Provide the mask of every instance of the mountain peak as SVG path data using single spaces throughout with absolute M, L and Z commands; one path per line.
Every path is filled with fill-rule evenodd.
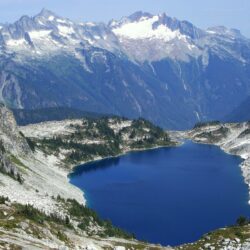
M 168 41 L 175 39 L 181 39 L 185 40 L 185 37 L 196 39 L 202 36 L 203 32 L 192 24 L 186 21 L 179 21 L 178 19 L 170 17 L 165 12 L 155 15 L 146 12 L 138 11 L 133 14 L 127 17 L 122 18 L 120 21 L 111 21 L 110 25 L 113 31 L 116 35 L 126 37 L 132 39 L 143 39 L 147 38 L 154 39 L 159 39 L 163 40 Z
M 45 8 L 43 8 L 39 14 L 36 16 L 41 16 L 46 18 L 53 17 L 57 16 L 55 13 Z
M 154 16 L 150 13 L 141 11 L 138 11 L 134 13 L 127 18 L 130 19 L 132 21 L 137 21 L 141 19 L 142 17 L 151 18 Z

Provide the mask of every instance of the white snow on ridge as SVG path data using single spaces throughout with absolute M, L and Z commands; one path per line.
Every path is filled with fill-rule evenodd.
M 216 32 L 212 30 L 206 30 L 207 33 L 212 34 L 216 34 Z
M 50 21 L 52 21 L 56 18 L 53 16 L 49 16 L 48 19 Z
M 57 18 L 56 21 L 59 23 L 67 24 L 68 22 L 62 19 Z
M 41 30 L 35 31 L 36 30 L 29 32 L 29 35 L 31 39 L 39 39 L 47 37 L 52 31 L 50 30 Z
M 64 25 L 59 25 L 57 26 L 59 31 L 61 35 L 66 36 L 67 36 L 74 33 L 74 29 L 72 27 L 62 26 Z
M 127 23 L 117 28 L 114 28 L 113 31 L 116 35 L 127 38 L 134 39 L 145 39 L 150 38 L 161 39 L 165 41 L 169 41 L 176 38 L 179 39 L 186 39 L 186 37 L 179 32 L 181 31 L 177 30 L 173 31 L 166 26 L 162 24 L 160 25 L 155 29 L 153 28 L 153 24 L 159 21 L 159 16 L 154 16 L 151 18 L 145 18 L 147 17 L 142 18 L 137 22 Z
M 28 43 L 24 40 L 26 39 L 15 39 L 17 40 L 13 39 L 11 39 L 6 42 L 7 46 L 13 46 L 13 47 L 22 45 Z

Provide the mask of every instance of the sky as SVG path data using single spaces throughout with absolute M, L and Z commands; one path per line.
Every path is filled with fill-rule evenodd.
M 195 25 L 201 28 L 205 28 L 213 26 L 222 25 L 231 28 L 238 28 L 246 36 L 250 38 L 250 0 L 66 0 L 0 0 L 0 23 L 11 22 L 15 21 L 25 14 L 30 16 L 34 16 L 43 8 L 51 10 L 61 16 L 66 17 L 76 21 L 89 21 L 106 22 L 112 19 L 119 19 L 123 16 L 127 16 L 139 10 L 145 11 L 154 14 L 165 12 L 170 16 L 175 17 L 181 20 L 187 20 L 191 22 Z

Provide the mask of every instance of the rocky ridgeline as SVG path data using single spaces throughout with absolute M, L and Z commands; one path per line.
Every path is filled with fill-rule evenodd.
M 184 129 L 192 127 L 196 122 L 206 119 L 221 119 L 240 105 L 248 96 L 250 85 L 248 80 L 250 76 L 250 41 L 237 31 L 222 27 L 218 27 L 202 30 L 187 21 L 180 21 L 165 14 L 153 15 L 148 13 L 138 12 L 119 21 L 112 20 L 109 24 L 97 23 L 78 23 L 59 16 L 47 10 L 43 11 L 34 17 L 24 16 L 14 23 L 1 25 L 0 32 L 0 101 L 17 108 L 34 109 L 48 107 L 68 107 L 109 114 L 114 114 L 130 117 L 144 117 L 163 127 L 174 129 Z

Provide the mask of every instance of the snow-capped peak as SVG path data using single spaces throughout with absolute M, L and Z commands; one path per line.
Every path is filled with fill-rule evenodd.
M 53 18 L 53 21 L 56 16 L 57 18 L 57 15 L 51 11 L 44 8 L 42 10 L 37 16 L 43 17 L 49 19 L 51 22 Z
M 152 18 L 153 16 L 153 15 L 147 12 L 138 11 L 134 13 L 127 18 L 128 19 L 132 21 L 137 21 L 141 19 Z
M 109 25 L 115 34 L 121 37 L 132 39 L 136 39 L 155 38 L 162 39 L 166 41 L 169 41 L 175 38 L 182 39 L 186 36 L 192 39 L 197 39 L 206 34 L 203 31 L 194 26 L 190 23 L 186 21 L 180 21 L 175 18 L 170 17 L 163 13 L 156 15 L 139 11 L 135 13 L 128 17 L 124 17 L 119 21 L 112 20 Z
M 170 17 L 164 13 L 156 15 L 140 11 L 123 18 L 119 21 L 113 20 L 107 25 L 103 23 L 77 23 L 62 17 L 44 8 L 39 14 L 34 17 L 24 16 L 13 24 L 0 25 L 0 47 L 10 51 L 21 52 L 29 55 L 31 51 L 35 54 L 39 55 L 46 55 L 50 53 L 65 51 L 75 54 L 79 49 L 83 48 L 98 47 L 127 57 L 137 62 L 154 61 L 169 58 L 188 61 L 190 57 L 198 57 L 202 55 L 202 47 L 206 44 L 209 46 L 214 44 L 215 37 L 221 38 L 219 44 L 234 40 L 240 36 L 240 32 L 235 30 L 231 30 L 221 27 L 214 28 L 204 31 L 196 27 L 188 21 L 179 21 L 178 19 Z
M 162 23 L 160 21 L 161 15 L 154 15 L 154 16 L 149 14 L 143 15 L 143 13 L 139 12 L 140 13 L 136 12 L 138 13 L 133 14 L 131 19 L 131 15 L 126 21 L 123 20 L 120 24 L 116 24 L 116 26 L 113 22 L 113 26 L 112 31 L 118 36 L 131 39 L 161 39 L 165 41 L 169 41 L 176 38 L 179 39 L 183 39 L 186 37 L 185 36 L 181 34 L 179 30 L 172 30 L 168 27 Z

